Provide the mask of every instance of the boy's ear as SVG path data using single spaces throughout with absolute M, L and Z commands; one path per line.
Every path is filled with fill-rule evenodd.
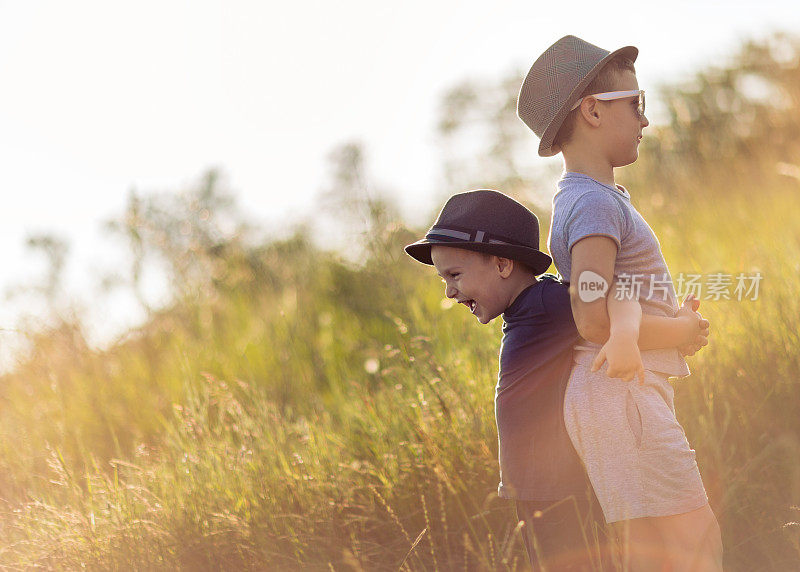
M 591 125 L 595 127 L 599 126 L 600 122 L 599 107 L 599 100 L 593 98 L 589 98 L 580 104 L 580 112 L 583 118 Z
M 507 258 L 498 256 L 496 262 L 497 267 L 500 274 L 503 278 L 507 278 L 510 275 L 514 268 L 514 260 Z

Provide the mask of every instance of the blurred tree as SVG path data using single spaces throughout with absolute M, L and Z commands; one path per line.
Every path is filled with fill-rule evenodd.
M 730 192 L 731 188 L 748 189 L 767 188 L 787 183 L 786 175 L 798 179 L 800 142 L 800 38 L 784 33 L 777 33 L 762 41 L 748 41 L 723 65 L 704 68 L 683 84 L 659 86 L 658 91 L 665 104 L 669 120 L 667 124 L 651 127 L 640 148 L 642 156 L 653 155 L 659 159 L 639 162 L 624 173 L 624 180 L 660 197 L 667 196 L 684 206 L 694 203 L 693 195 Z M 676 214 L 676 206 L 659 198 L 668 214 Z
M 106 230 L 111 234 L 122 235 L 126 240 L 131 255 L 130 278 L 129 283 L 137 301 L 148 314 L 152 313 L 152 308 L 143 291 L 142 283 L 145 246 L 141 231 L 143 225 L 142 218 L 142 200 L 134 188 L 129 193 L 128 202 L 125 213 L 119 220 L 106 221 Z M 118 285 L 118 281 L 107 279 L 106 289 Z
M 220 277 L 227 274 L 225 261 L 236 244 L 246 239 L 252 229 L 238 209 L 233 196 L 221 186 L 221 176 L 216 170 L 206 172 L 198 186 L 178 194 L 166 193 L 141 197 L 135 190 L 131 191 L 125 212 L 118 218 L 106 222 L 105 227 L 110 235 L 121 236 L 127 243 L 132 254 L 129 283 L 141 305 L 150 312 L 151 307 L 142 290 L 142 277 L 147 260 L 166 266 L 171 294 L 180 298 L 204 292 L 208 295 Z
M 63 276 L 69 251 L 68 241 L 49 233 L 28 235 L 25 244 L 26 248 L 34 254 L 41 253 L 45 259 L 45 270 L 42 278 L 32 284 L 25 283 L 10 285 L 5 291 L 5 298 L 10 299 L 28 298 L 22 304 L 24 311 L 19 320 L 29 324 L 37 323 L 53 325 L 64 321 L 75 322 L 78 311 L 75 304 L 68 300 L 64 289 Z
M 538 141 L 516 116 L 516 103 L 519 85 L 524 74 L 519 70 L 514 70 L 496 82 L 488 81 L 466 81 L 457 85 L 445 94 L 440 105 L 437 137 L 442 154 L 442 166 L 445 189 L 441 200 L 454 193 L 477 188 L 491 188 L 533 203 L 530 207 L 540 218 L 545 217 L 552 194 L 552 183 L 561 167 L 553 161 L 542 162 L 537 153 Z
M 43 283 L 39 289 L 47 302 L 48 306 L 53 313 L 57 313 L 63 300 L 63 292 L 62 278 L 69 247 L 66 241 L 51 234 L 40 234 L 27 237 L 27 247 L 32 250 L 42 252 L 47 260 L 47 269 Z
M 318 197 L 324 215 L 332 219 L 333 225 L 327 231 L 333 236 L 338 236 L 341 240 L 326 242 L 325 247 L 333 245 L 344 260 L 329 265 L 331 287 L 340 304 L 352 311 L 354 315 L 391 317 L 385 323 L 394 329 L 394 318 L 405 313 L 407 306 L 404 301 L 416 287 L 413 283 L 414 275 L 393 271 L 398 263 L 408 263 L 410 259 L 404 253 L 403 246 L 415 240 L 415 234 L 403 224 L 398 208 L 388 192 L 374 183 L 369 175 L 362 145 L 357 142 L 347 142 L 334 149 L 329 156 L 331 168 L 331 183 Z
M 797 160 L 800 119 L 796 113 L 800 99 L 800 72 L 798 56 L 800 52 L 800 38 L 779 33 L 761 42 L 747 41 L 727 65 L 707 68 L 697 73 L 689 85 L 662 86 L 661 90 L 670 116 L 669 129 L 660 132 L 663 143 L 661 151 L 687 162 L 695 169 L 702 169 L 703 163 L 711 161 L 732 161 L 731 167 L 746 164 L 749 160 L 760 159 L 784 161 Z
M 396 204 L 390 200 L 388 193 L 379 188 L 368 175 L 363 147 L 360 142 L 348 142 L 335 147 L 329 155 L 329 161 L 332 181 L 329 186 L 318 195 L 318 200 L 321 207 L 321 214 L 334 222 L 325 232 L 329 235 L 342 237 L 337 245 L 335 240 L 331 242 L 351 261 L 362 260 L 371 255 L 382 257 L 387 253 L 386 235 L 398 224 L 400 217 Z

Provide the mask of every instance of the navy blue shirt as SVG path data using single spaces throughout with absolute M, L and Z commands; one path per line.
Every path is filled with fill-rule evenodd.
M 552 275 L 543 274 L 539 281 L 523 290 L 502 315 L 504 321 L 499 374 L 495 394 L 495 411 L 499 443 L 500 482 L 498 490 L 499 497 L 522 500 L 553 501 L 586 492 L 587 482 L 584 468 L 569 439 L 563 417 L 564 394 L 572 366 L 572 347 L 581 340 L 573 319 L 567 286 Z

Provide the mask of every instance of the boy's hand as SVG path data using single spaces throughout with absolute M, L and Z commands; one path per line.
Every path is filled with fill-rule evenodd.
M 634 377 L 638 378 L 640 386 L 644 384 L 645 373 L 636 339 L 620 335 L 611 335 L 599 352 L 592 364 L 591 371 L 597 371 L 606 360 L 608 364 L 607 375 L 612 378 L 620 378 L 624 381 L 631 381 Z
M 686 325 L 686 341 L 676 348 L 685 356 L 691 356 L 708 344 L 708 340 L 710 324 L 708 320 L 703 318 L 697 311 L 699 309 L 700 301 L 692 295 L 688 295 L 683 304 L 677 313 L 675 317 L 683 320 Z

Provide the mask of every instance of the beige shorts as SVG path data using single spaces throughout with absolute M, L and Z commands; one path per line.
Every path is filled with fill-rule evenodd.
M 564 409 L 566 428 L 576 450 L 583 461 L 607 522 L 646 517 L 668 516 L 688 512 L 704 506 L 708 501 L 695 458 L 695 451 L 690 448 L 683 430 L 675 417 L 673 391 L 666 374 L 646 371 L 645 384 L 641 387 L 637 380 L 626 382 L 606 376 L 607 363 L 597 372 L 589 371 L 595 352 L 575 351 L 574 363 L 566 393 Z

